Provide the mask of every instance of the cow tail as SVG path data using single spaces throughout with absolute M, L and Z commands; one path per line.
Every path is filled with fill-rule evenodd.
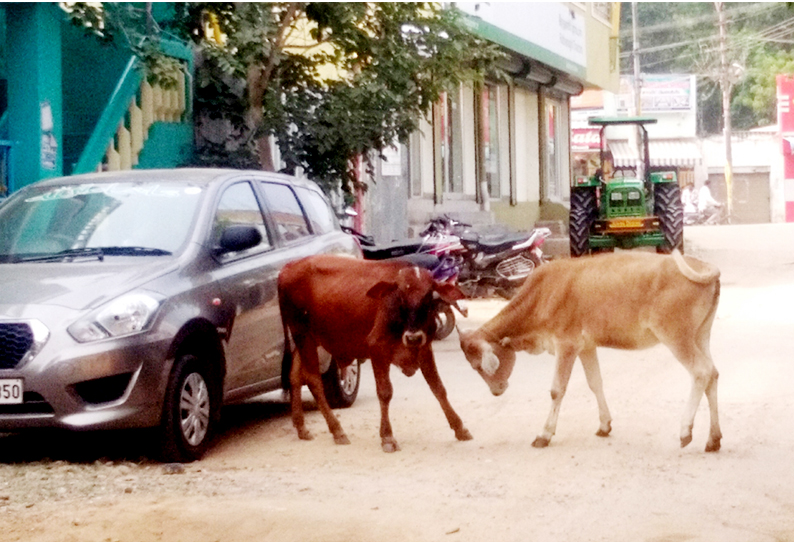
M 291 304 L 286 301 L 285 289 L 282 287 L 281 280 L 279 280 L 278 291 L 279 289 L 279 305 L 283 329 L 285 344 L 284 358 L 282 363 L 281 382 L 282 389 L 288 393 L 291 389 L 290 373 L 292 368 L 295 347 L 291 334 L 289 322 L 294 321 L 294 317 L 291 310 Z
M 715 281 L 714 288 L 714 293 L 712 299 L 712 303 L 708 313 L 706 315 L 698 330 L 698 335 L 701 348 L 709 349 L 708 347 L 712 325 L 715 318 L 719 302 L 721 287 L 721 283 L 719 278 Z M 705 353 L 710 356 L 707 350 Z
M 677 248 L 672 252 L 672 256 L 680 272 L 688 279 L 693 282 L 700 284 L 708 284 L 719 279 L 720 271 L 714 266 L 696 259 L 690 258 L 690 262 L 697 262 L 699 270 L 694 269 Z

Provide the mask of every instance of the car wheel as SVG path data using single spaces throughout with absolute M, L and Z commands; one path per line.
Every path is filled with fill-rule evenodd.
M 442 340 L 449 336 L 455 327 L 456 318 L 451 306 L 445 302 L 441 302 L 437 305 L 436 318 L 436 323 L 437 327 L 434 339 L 437 340 Z
M 164 402 L 160 433 L 160 450 L 162 458 L 169 462 L 187 462 L 199 459 L 206 451 L 215 432 L 219 407 L 218 394 L 216 388 L 217 384 L 210 378 L 208 367 L 197 357 L 190 355 L 183 355 L 176 360 L 168 385 Z
M 335 359 L 332 359 L 329 368 L 322 376 L 323 385 L 326 398 L 331 408 L 347 408 L 353 405 L 356 399 L 360 385 L 360 360 L 355 360 L 344 368 L 340 369 Z
M 676 183 L 661 183 L 654 186 L 654 213 L 659 219 L 660 227 L 665 239 L 665 243 L 657 248 L 658 253 L 670 254 L 676 247 L 683 252 L 683 208 L 681 203 L 680 188 Z
M 569 225 L 570 247 L 570 253 L 572 257 L 579 257 L 590 253 L 589 241 L 590 229 L 597 215 L 597 206 L 595 189 L 587 188 L 572 190 L 571 195 Z

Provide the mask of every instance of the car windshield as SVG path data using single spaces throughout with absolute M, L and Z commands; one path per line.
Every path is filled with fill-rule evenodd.
M 30 186 L 16 194 L 0 207 L 0 262 L 47 261 L 62 253 L 64 257 L 118 255 L 128 256 L 143 255 L 167 255 L 180 249 L 187 239 L 197 211 L 203 188 L 189 183 L 162 183 L 117 182 L 119 183 L 67 184 L 55 186 Z

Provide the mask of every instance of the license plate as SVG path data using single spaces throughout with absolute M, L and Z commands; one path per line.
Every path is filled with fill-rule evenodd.
M 610 229 L 635 229 L 644 227 L 644 219 L 612 219 L 609 224 Z
M 23 401 L 23 379 L 0 379 L 0 404 L 21 404 Z

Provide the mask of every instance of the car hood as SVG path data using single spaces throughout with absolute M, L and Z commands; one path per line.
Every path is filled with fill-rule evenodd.
M 171 271 L 179 267 L 173 258 L 106 258 L 103 262 L 41 263 L 0 264 L 0 306 L 5 306 L 9 310 L 12 306 L 31 305 L 54 305 L 77 310 L 92 308 Z

